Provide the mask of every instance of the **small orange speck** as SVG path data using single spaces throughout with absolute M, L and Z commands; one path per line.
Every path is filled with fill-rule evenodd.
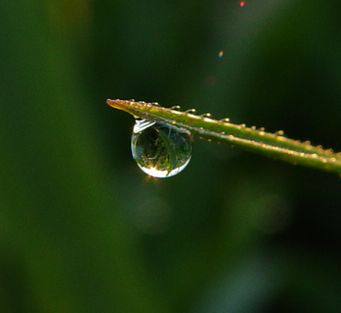
M 218 56 L 220 59 L 223 58 L 224 54 L 224 52 L 225 51 L 221 50 L 218 52 Z

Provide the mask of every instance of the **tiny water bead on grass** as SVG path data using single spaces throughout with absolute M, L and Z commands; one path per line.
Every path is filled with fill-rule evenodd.
M 157 122 L 152 120 L 136 119 L 131 140 L 131 148 L 133 157 L 140 169 L 147 174 L 154 177 L 163 178 L 171 177 L 183 171 L 190 161 L 192 152 L 192 138 L 189 131 L 164 123 Z

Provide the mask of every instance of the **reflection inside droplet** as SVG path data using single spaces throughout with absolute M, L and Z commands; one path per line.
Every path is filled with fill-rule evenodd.
M 131 143 L 132 154 L 134 159 L 143 172 L 151 176 L 161 178 L 171 177 L 181 172 L 187 165 L 191 159 L 192 147 L 192 141 L 190 132 L 186 130 L 163 123 L 141 119 L 137 119 L 133 131 Z

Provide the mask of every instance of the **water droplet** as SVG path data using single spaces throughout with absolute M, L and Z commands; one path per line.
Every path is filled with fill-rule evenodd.
M 189 131 L 163 123 L 141 119 L 137 119 L 133 131 L 131 143 L 132 154 L 134 159 L 142 171 L 151 176 L 161 178 L 171 177 L 181 172 L 188 164 L 191 158 L 192 149 L 191 136 Z
M 228 118 L 224 118 L 220 120 L 220 122 L 227 123 L 231 122 L 230 121 L 230 119 Z

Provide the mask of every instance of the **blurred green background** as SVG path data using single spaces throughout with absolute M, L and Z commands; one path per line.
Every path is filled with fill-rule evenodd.
M 200 113 L 210 112 L 217 117 L 230 117 L 234 122 L 262 126 L 271 131 L 283 129 L 288 136 L 341 150 L 341 21 L 338 1 L 250 0 L 241 8 L 238 1 L 189 1 L 1 0 L 0 5 L 0 144 L 0 312 L 59 312 L 172 313 L 341 312 L 341 199 L 340 178 L 334 175 L 294 166 L 247 153 L 225 145 L 215 145 L 198 139 L 194 143 L 192 161 L 184 172 L 172 178 L 163 180 L 148 179 L 137 167 L 131 157 L 130 138 L 133 122 L 128 114 L 110 109 L 105 103 L 106 98 L 136 99 L 147 101 L 157 101 L 166 106 L 181 104 L 185 110 L 195 106 Z M 225 52 L 222 58 L 217 55 L 221 49 Z

